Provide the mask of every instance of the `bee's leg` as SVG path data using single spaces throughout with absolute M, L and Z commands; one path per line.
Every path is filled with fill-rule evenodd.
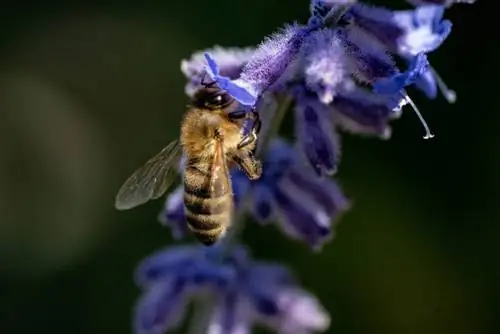
M 236 110 L 238 111 L 234 111 L 228 114 L 228 117 L 232 120 L 238 120 L 245 117 L 248 112 L 244 110 Z
M 247 176 L 251 180 L 255 180 L 261 177 L 262 173 L 262 166 L 260 161 L 254 157 L 253 153 L 246 151 L 237 150 L 231 157 L 233 160 L 241 169 Z
M 238 143 L 237 148 L 240 149 L 244 148 L 250 145 L 255 143 L 257 139 L 257 136 L 254 130 L 248 135 L 246 136 Z
M 245 136 L 242 139 L 238 145 L 238 149 L 244 148 L 245 147 L 253 143 L 257 140 L 257 135 L 260 131 L 261 127 L 261 121 L 258 113 L 253 110 L 252 111 L 251 113 L 247 113 L 247 118 L 252 119 L 253 119 L 253 122 L 251 131 Z

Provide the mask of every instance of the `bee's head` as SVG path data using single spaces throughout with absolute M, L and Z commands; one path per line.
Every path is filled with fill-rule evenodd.
M 215 82 L 207 84 L 204 84 L 202 88 L 197 91 L 194 96 L 192 102 L 195 107 L 202 109 L 207 109 L 211 110 L 224 109 L 228 107 L 235 101 L 228 93 L 216 86 Z

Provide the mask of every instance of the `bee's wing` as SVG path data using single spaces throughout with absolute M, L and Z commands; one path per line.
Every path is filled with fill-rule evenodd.
M 210 187 L 210 191 L 215 197 L 219 197 L 229 192 L 231 193 L 232 189 L 228 166 L 225 153 L 223 148 L 223 144 L 221 141 L 217 141 L 215 145 L 215 153 L 212 164 L 211 168 Z
M 125 182 L 120 189 L 116 197 L 115 206 L 118 210 L 126 210 L 145 203 L 150 200 L 158 198 L 162 196 L 175 179 L 177 172 L 175 167 L 182 155 L 182 150 L 177 139 L 171 142 L 156 155 L 148 161 L 131 175 Z

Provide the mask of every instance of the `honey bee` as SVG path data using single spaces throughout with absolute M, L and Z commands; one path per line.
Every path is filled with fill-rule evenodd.
M 225 232 L 229 226 L 234 209 L 231 179 L 229 173 L 230 168 L 236 164 L 252 180 L 258 179 L 262 173 L 261 163 L 254 154 L 261 122 L 256 112 L 236 111 L 237 101 L 212 83 L 206 84 L 193 96 L 192 105 L 188 107 L 181 124 L 180 139 L 172 141 L 155 156 L 148 161 L 128 178 L 120 189 L 116 197 L 115 206 L 118 210 L 130 209 L 163 195 L 175 179 L 177 165 L 184 153 L 186 163 L 183 175 L 184 193 L 184 208 L 187 225 L 198 240 L 206 246 L 214 244 Z M 251 131 L 247 134 L 242 134 L 242 120 L 249 117 L 253 119 Z

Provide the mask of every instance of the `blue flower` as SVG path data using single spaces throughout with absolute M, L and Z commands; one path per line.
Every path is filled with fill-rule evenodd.
M 388 139 L 391 134 L 390 121 L 400 116 L 400 109 L 407 100 L 402 100 L 398 94 L 392 96 L 377 94 L 357 85 L 352 81 L 347 80 L 340 89 L 335 98 L 329 105 L 333 113 L 332 119 L 337 126 L 346 131 L 354 134 L 375 135 L 383 139 Z
M 312 333 L 313 331 L 324 330 L 329 326 L 329 317 L 316 298 L 300 287 L 286 268 L 280 265 L 255 261 L 250 259 L 245 248 L 239 245 L 230 255 L 224 255 L 219 247 L 208 249 L 201 246 L 170 247 L 144 260 L 139 266 L 136 272 L 136 279 L 140 287 L 144 289 L 144 293 L 137 304 L 135 312 L 135 332 L 139 334 L 159 334 L 171 329 L 176 329 L 184 319 L 188 304 L 198 295 L 211 296 L 214 305 L 208 326 L 207 333 L 249 333 L 253 324 L 261 324 L 282 333 Z
M 343 48 L 341 40 L 337 37 L 335 31 L 331 29 L 322 29 L 312 33 L 310 37 L 306 42 L 304 46 L 304 64 L 303 75 L 305 79 L 305 83 L 308 89 L 315 92 L 322 103 L 327 104 L 331 102 L 334 98 L 338 87 L 350 74 L 347 67 L 347 58 Z
M 251 47 L 243 48 L 238 48 L 234 47 L 228 48 L 224 48 L 220 46 L 214 46 L 213 48 L 194 53 L 189 59 L 182 60 L 181 65 L 181 70 L 188 80 L 185 89 L 187 95 L 192 97 L 197 90 L 201 88 L 201 84 L 207 74 L 206 71 L 206 59 L 204 55 L 206 53 L 210 53 L 211 57 L 215 60 L 220 68 L 220 74 L 229 78 L 234 79 L 238 78 L 244 66 L 255 52 L 255 48 Z
M 253 106 L 264 92 L 273 85 L 279 85 L 279 80 L 286 76 L 286 72 L 290 65 L 295 59 L 300 50 L 305 38 L 313 31 L 308 27 L 297 25 L 287 25 L 282 30 L 267 38 L 259 45 L 249 61 L 245 65 L 239 78 L 235 80 L 223 75 L 215 59 L 208 53 L 204 54 L 208 62 L 207 71 L 220 87 L 225 90 L 243 105 Z
M 405 86 L 406 87 L 412 84 L 419 78 L 427 71 L 429 65 L 426 56 L 422 53 L 421 53 L 414 57 L 408 68 L 405 72 L 401 73 L 396 73 L 389 77 L 385 77 L 376 79 L 373 83 L 374 92 L 379 93 L 385 95 L 392 95 L 397 94 L 403 90 Z
M 271 145 L 263 162 L 263 174 L 261 178 L 255 181 L 250 181 L 242 171 L 236 169 L 231 172 L 234 197 L 237 210 L 244 210 L 242 199 L 247 196 L 250 198 L 250 211 L 255 219 L 263 224 L 274 220 L 288 236 L 305 242 L 315 249 L 320 249 L 322 245 L 332 237 L 332 228 L 331 223 L 343 212 L 349 208 L 349 204 L 337 184 L 328 178 L 324 179 L 318 177 L 310 168 L 306 168 L 295 148 L 281 140 L 275 140 Z M 175 237 L 184 237 L 187 232 L 183 215 L 177 213 L 183 212 L 183 203 L 179 201 L 177 196 L 171 194 L 167 199 L 164 210 L 160 215 L 165 223 L 173 229 Z M 173 194 L 183 192 L 180 186 Z
M 416 6 L 437 5 L 450 6 L 454 4 L 460 4 L 458 3 L 468 4 L 472 4 L 476 2 L 476 0 L 408 0 L 406 1 Z
M 241 189 L 247 188 L 250 195 L 250 209 L 254 218 L 261 223 L 266 223 L 270 221 L 276 221 L 284 232 L 292 238 L 304 241 L 315 249 L 320 249 L 323 244 L 332 237 L 332 228 L 331 223 L 343 212 L 349 208 L 349 204 L 336 183 L 328 178 L 319 178 L 311 169 L 304 165 L 296 149 L 282 140 L 276 139 L 270 146 L 263 162 L 263 174 L 261 178 L 251 182 L 238 170 L 233 172 L 233 183 Z
M 420 53 L 427 53 L 436 50 L 450 34 L 452 25 L 450 21 L 441 19 L 445 8 L 441 6 L 424 6 L 413 10 L 393 11 L 387 9 L 361 4 L 357 4 L 351 7 L 348 14 L 352 23 L 373 35 L 393 53 L 406 58 L 410 58 Z
M 314 170 L 318 176 L 332 175 L 336 172 L 338 163 L 340 159 L 340 147 L 337 136 L 335 135 L 332 121 L 333 117 L 332 109 L 328 105 L 318 101 L 317 97 L 301 85 L 297 85 L 294 89 L 295 103 L 295 130 L 298 145 Z
M 442 19 L 444 7 L 436 5 L 427 5 L 419 7 L 413 10 L 395 11 L 358 3 L 350 8 L 347 16 L 351 23 L 378 39 L 391 52 L 411 63 L 420 53 L 430 53 L 438 48 L 450 34 L 452 26 L 450 21 Z M 425 93 L 428 98 L 433 99 L 437 96 L 437 88 L 439 87 L 446 99 L 450 102 L 455 102 L 455 93 L 448 89 L 434 69 L 428 67 L 416 81 L 416 86 Z

